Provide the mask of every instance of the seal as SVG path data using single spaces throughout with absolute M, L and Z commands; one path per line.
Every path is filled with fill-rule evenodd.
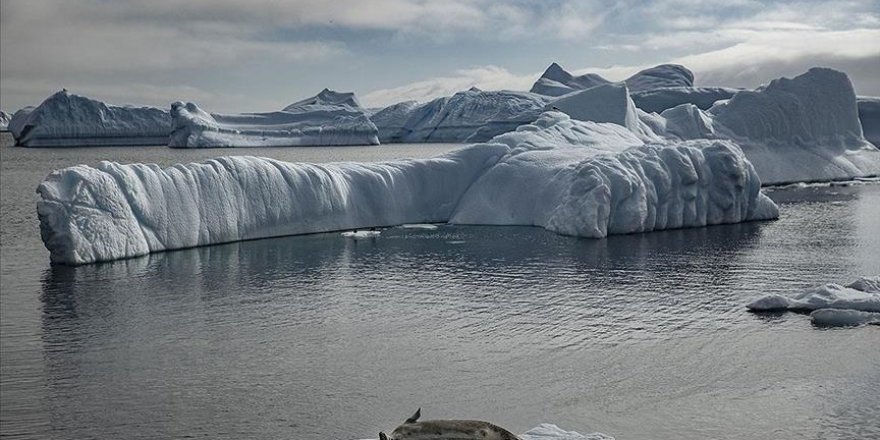
M 379 440 L 521 440 L 517 436 L 502 428 L 488 422 L 471 420 L 431 420 L 420 422 L 420 407 L 415 414 L 398 427 L 388 436 L 383 431 L 379 433 Z

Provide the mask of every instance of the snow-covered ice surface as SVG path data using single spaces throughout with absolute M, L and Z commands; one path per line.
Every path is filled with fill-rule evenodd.
M 98 167 L 78 166 L 52 172 L 37 190 L 41 197 L 38 206 L 42 236 L 54 262 L 76 264 L 124 258 L 152 252 L 264 237 L 416 223 L 536 225 L 564 234 L 586 237 L 776 218 L 777 206 L 760 191 L 760 180 L 737 146 L 727 141 L 694 141 L 648 145 L 636 134 L 617 124 L 576 121 L 561 112 L 546 112 L 534 123 L 491 140 L 432 159 L 395 161 L 369 164 L 343 163 L 324 165 L 296 164 L 251 157 L 228 157 L 162 169 L 156 165 L 101 163 Z
M 511 131 L 524 124 L 534 121 L 542 111 L 548 99 L 535 93 L 504 91 L 484 91 L 474 88 L 447 97 L 443 97 L 421 104 L 411 101 L 399 103 L 373 113 L 371 118 L 379 130 L 379 138 L 382 143 L 397 142 L 484 142 L 499 134 Z
M 377 145 L 379 141 L 377 128 L 359 104 L 353 93 L 341 93 L 325 89 L 316 96 L 291 104 L 282 111 L 265 113 L 249 113 L 229 115 L 208 113 L 192 103 L 172 103 L 173 126 L 169 146 L 177 148 L 228 147 L 309 146 Z
M 808 289 L 791 297 L 774 294 L 759 298 L 749 303 L 746 307 L 754 312 L 784 311 L 789 310 L 793 311 L 810 312 L 812 321 L 818 325 L 827 326 L 849 326 L 880 322 L 880 275 L 861 278 L 845 286 L 831 283 Z
M 29 147 L 108 146 L 153 146 L 166 144 L 171 130 L 171 119 L 167 110 L 149 107 L 116 106 L 73 94 L 63 90 L 49 97 L 37 107 L 24 109 L 16 113 L 10 122 L 9 127 L 18 145 Z
M 880 149 L 880 97 L 858 97 L 857 99 L 859 118 L 861 123 L 865 138 L 876 147 Z
M 4 111 L 0 110 L 0 131 L 8 131 L 8 126 L 11 119 L 13 115 Z

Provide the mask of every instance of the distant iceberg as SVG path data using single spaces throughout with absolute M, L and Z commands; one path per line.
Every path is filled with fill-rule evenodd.
M 766 184 L 849 179 L 855 177 L 874 176 L 880 174 L 880 153 L 864 138 L 852 83 L 845 73 L 826 68 L 814 68 L 794 78 L 780 78 L 754 91 L 740 91 L 729 100 L 717 103 L 706 112 L 714 120 L 714 128 L 718 137 L 735 140 L 747 155 Z
M 287 106 L 283 111 L 266 113 L 220 114 L 208 113 L 192 103 L 175 102 L 172 106 L 173 127 L 168 146 L 176 148 L 227 147 L 310 146 L 379 145 L 378 129 L 361 106 L 353 93 L 342 93 L 325 89 L 317 95 Z
M 825 326 L 848 326 L 875 323 L 880 323 L 880 275 L 861 278 L 846 286 L 835 284 L 828 284 L 806 290 L 794 296 L 790 297 L 775 294 L 762 297 L 753 301 L 746 306 L 749 310 L 757 312 L 780 311 L 792 311 L 811 312 L 811 319 L 815 324 Z
M 167 144 L 171 126 L 171 119 L 167 110 L 149 107 L 116 106 L 73 94 L 63 90 L 49 97 L 36 108 L 21 110 L 15 114 L 9 124 L 9 128 L 18 145 L 28 147 L 106 146 L 151 146 Z
M 566 431 L 556 425 L 544 423 L 524 433 L 519 435 L 519 439 L 524 440 L 615 440 L 615 438 L 602 433 L 596 432 L 584 434 L 574 431 Z
M 640 71 L 623 81 L 631 92 L 636 93 L 664 88 L 689 88 L 694 86 L 694 74 L 684 66 L 673 64 L 664 64 Z M 601 85 L 613 83 L 597 74 L 587 74 L 579 76 L 575 76 L 565 70 L 556 63 L 552 63 L 531 88 L 530 92 L 548 96 L 555 97 Z
M 549 99 L 533 93 L 505 91 L 483 91 L 477 88 L 472 88 L 449 97 L 442 97 L 423 104 L 410 101 L 393 105 L 372 114 L 371 118 L 379 130 L 379 140 L 384 143 L 441 142 L 484 142 L 499 134 L 511 131 L 522 125 L 534 121 L 543 110 Z
M 880 149 L 880 97 L 858 97 L 857 101 L 859 117 L 865 138 L 876 147 Z
M 8 126 L 10 121 L 12 117 L 12 114 L 0 110 L 0 131 L 9 131 Z
M 98 167 L 78 166 L 53 172 L 39 187 L 38 211 L 43 239 L 55 263 L 80 264 L 142 255 L 152 252 L 256 238 L 413 223 L 537 225 L 564 234 L 585 237 L 776 218 L 778 208 L 760 190 L 760 181 L 736 144 L 723 141 L 704 141 L 646 145 L 636 134 L 617 124 L 576 121 L 556 111 L 542 114 L 536 122 L 485 142 L 432 159 L 395 161 L 379 163 L 296 164 L 251 157 L 230 157 L 162 169 L 155 165 L 102 163 Z

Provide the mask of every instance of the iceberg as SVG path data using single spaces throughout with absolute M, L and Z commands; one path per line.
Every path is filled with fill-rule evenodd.
M 167 110 L 150 107 L 117 106 L 69 93 L 66 89 L 49 97 L 34 109 L 24 109 L 16 113 L 10 122 L 9 127 L 18 145 L 28 147 L 107 146 L 154 146 L 167 144 L 171 126 L 171 119 Z
M 694 74 L 684 66 L 672 64 L 664 64 L 640 71 L 623 81 L 633 93 L 643 92 L 663 88 L 692 88 L 694 84 Z M 575 76 L 564 70 L 558 63 L 552 63 L 531 88 L 531 92 L 547 96 L 556 97 L 568 94 L 573 92 L 611 83 L 613 83 L 597 74 L 587 74 L 579 76 Z
M 629 94 L 626 84 L 605 84 L 588 89 L 572 93 L 559 98 L 546 106 L 546 110 L 556 110 L 565 113 L 574 119 L 584 121 L 613 123 L 624 127 L 644 140 L 661 140 L 655 133 L 656 126 L 652 127 L 651 118 L 644 112 L 636 108 Z M 662 121 L 659 125 L 663 125 Z
M 382 163 L 297 164 L 252 157 L 228 157 L 162 169 L 158 165 L 102 163 L 96 167 L 78 166 L 52 172 L 37 188 L 41 235 L 54 263 L 81 264 L 137 256 L 153 252 L 265 237 L 421 223 L 536 225 L 564 234 L 586 237 L 777 218 L 777 206 L 760 191 L 760 180 L 737 146 L 729 141 L 695 141 L 648 144 L 622 125 L 577 121 L 560 112 L 545 112 L 533 123 L 484 142 L 431 159 L 390 161 Z
M 8 126 L 10 121 L 12 117 L 12 115 L 8 113 L 1 110 L 0 111 L 0 131 L 9 131 Z
M 728 100 L 718 102 L 706 112 L 714 122 L 714 129 L 718 137 L 736 141 L 754 165 L 764 184 L 838 180 L 880 175 L 880 154 L 864 137 L 857 110 L 856 98 L 851 82 L 845 73 L 826 68 L 813 68 L 797 77 L 776 79 L 754 91 L 740 91 Z
M 511 131 L 521 125 L 534 121 L 543 110 L 548 101 L 546 97 L 529 92 L 495 91 L 483 91 L 477 88 L 472 88 L 449 97 L 442 97 L 423 104 L 418 104 L 412 101 L 395 104 L 373 114 L 371 118 L 379 130 L 379 140 L 384 143 L 393 142 L 484 142 L 499 134 Z
M 353 93 L 342 93 L 325 89 L 315 96 L 292 104 L 280 111 L 264 113 L 222 114 L 208 113 L 193 103 L 174 102 L 171 112 L 173 122 L 169 146 L 174 148 L 236 147 L 309 146 L 379 145 L 378 129 L 361 106 Z
M 857 101 L 859 117 L 865 138 L 876 147 L 880 149 L 880 97 L 858 97 Z
M 861 278 L 845 286 L 831 283 L 808 289 L 791 297 L 776 294 L 764 296 L 751 302 L 746 306 L 749 310 L 757 312 L 777 311 L 790 311 L 811 312 L 811 318 L 814 323 L 825 326 L 846 325 L 858 325 L 866 323 L 880 322 L 880 275 Z

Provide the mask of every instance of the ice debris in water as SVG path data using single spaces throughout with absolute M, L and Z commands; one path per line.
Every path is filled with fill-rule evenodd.
M 809 289 L 790 297 L 776 294 L 764 296 L 753 301 L 746 306 L 750 310 L 758 312 L 775 311 L 795 311 L 810 312 L 813 323 L 824 326 L 846 326 L 876 323 L 880 323 L 880 276 L 870 276 L 861 278 L 845 286 L 831 283 Z

